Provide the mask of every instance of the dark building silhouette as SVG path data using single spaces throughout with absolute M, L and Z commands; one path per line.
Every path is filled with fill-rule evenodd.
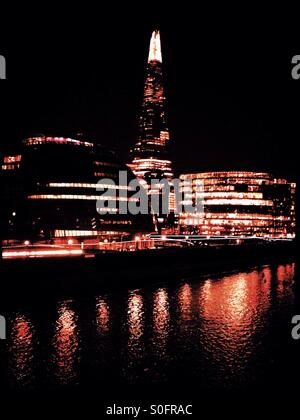
M 109 151 L 101 146 L 81 138 L 76 139 L 63 137 L 38 136 L 24 140 L 19 152 L 3 158 L 1 170 L 2 183 L 4 188 L 3 213 L 2 221 L 3 225 L 3 239 L 13 241 L 17 240 L 46 241 L 63 241 L 73 238 L 81 241 L 90 239 L 109 240 L 129 239 L 134 233 L 152 231 L 151 217 L 147 215 L 141 215 L 119 214 L 118 208 L 112 209 L 112 214 L 98 214 L 96 207 L 97 199 L 101 193 L 97 192 L 96 187 L 98 181 L 103 178 L 115 180 L 117 200 L 119 199 L 119 171 L 126 171 L 128 180 L 135 179 L 134 175 L 126 165 L 119 161 L 113 152 Z M 133 193 L 128 190 L 128 201 Z

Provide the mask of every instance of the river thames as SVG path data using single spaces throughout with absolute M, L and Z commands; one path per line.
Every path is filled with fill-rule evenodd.
M 160 389 L 171 385 L 182 391 L 192 383 L 196 383 L 198 391 L 206 394 L 217 392 L 261 395 L 266 389 L 270 393 L 279 391 L 288 392 L 297 371 L 295 364 L 299 345 L 291 336 L 291 319 L 297 312 L 299 293 L 296 284 L 296 263 L 290 263 L 259 266 L 247 271 L 224 273 L 206 277 L 197 276 L 174 283 L 164 282 L 135 289 L 125 288 L 93 296 L 63 300 L 48 299 L 40 295 L 39 301 L 28 309 L 24 304 L 6 313 L 8 337 L 1 344 L 1 380 L 3 388 L 12 396 L 48 392 L 71 395 L 86 395 L 97 392 L 109 395 L 112 389 Z

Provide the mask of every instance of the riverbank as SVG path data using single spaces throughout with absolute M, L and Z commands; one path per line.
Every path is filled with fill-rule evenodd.
M 296 255 L 296 247 L 294 243 L 283 243 L 279 243 L 198 248 L 171 248 L 130 252 L 108 252 L 95 255 L 94 258 L 74 257 L 70 258 L 9 260 L 2 261 L 1 269 L 2 289 L 2 298 L 12 295 L 15 297 L 33 294 L 36 295 L 45 293 L 64 296 L 90 293 L 102 289 L 118 289 L 125 285 L 140 287 L 148 284 L 174 280 L 191 276 L 195 273 L 202 275 L 237 269 L 246 269 L 259 264 L 269 264 L 273 262 L 286 262 L 293 259 Z

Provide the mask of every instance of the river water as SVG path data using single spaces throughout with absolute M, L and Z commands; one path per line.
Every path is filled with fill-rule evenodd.
M 274 389 L 284 383 L 286 389 L 293 376 L 297 342 L 291 338 L 291 317 L 296 314 L 297 290 L 295 279 L 295 263 L 256 267 L 248 271 L 224 273 L 204 278 L 200 276 L 174 283 L 168 281 L 135 289 L 126 288 L 89 297 L 53 301 L 41 296 L 38 303 L 26 309 L 17 309 L 6 314 L 8 336 L 5 345 L 1 345 L 1 383 L 12 392 L 75 389 L 83 391 L 108 384 L 119 386 L 152 386 L 166 384 L 183 384 L 196 381 L 198 390 L 262 390 L 266 387 Z

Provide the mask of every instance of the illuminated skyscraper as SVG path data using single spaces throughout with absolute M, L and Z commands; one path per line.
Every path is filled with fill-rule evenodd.
M 170 157 L 170 137 L 166 114 L 166 100 L 164 92 L 162 69 L 162 60 L 160 34 L 159 30 L 154 30 L 151 37 L 147 64 L 146 69 L 146 75 L 142 105 L 138 123 L 138 130 L 137 141 L 130 154 L 131 158 L 131 162 L 129 165 L 135 175 L 148 190 L 149 196 L 159 195 L 160 196 L 164 194 L 160 183 L 153 184 L 154 179 L 160 180 L 164 178 L 170 182 L 173 177 L 172 164 Z M 169 198 L 169 206 L 172 216 L 170 217 L 165 217 L 161 214 L 156 214 L 155 219 L 157 229 L 169 227 L 172 227 L 174 222 L 174 194 L 170 183 L 171 191 Z
M 160 36 L 160 32 L 157 30 L 152 33 L 146 70 L 146 78 L 144 88 L 144 93 L 142 106 L 138 124 L 138 132 L 137 141 L 134 147 L 131 151 L 131 163 L 129 164 L 135 175 L 139 178 L 147 179 L 159 176 L 170 179 L 173 177 L 171 160 L 170 159 L 170 141 L 169 132 L 166 115 L 166 99 L 164 93 L 162 71 L 162 60 Z

